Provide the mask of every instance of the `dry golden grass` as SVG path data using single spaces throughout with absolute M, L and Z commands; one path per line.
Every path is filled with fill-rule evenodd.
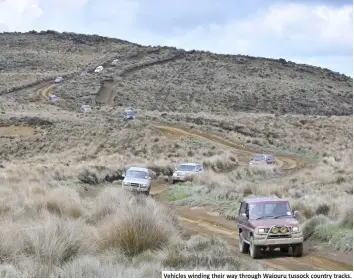
M 181 237 L 177 219 L 169 209 L 162 206 L 149 197 L 136 197 L 118 187 L 106 187 L 93 196 L 78 192 L 79 186 L 68 182 L 68 186 L 54 185 L 49 175 L 47 180 L 40 176 L 41 180 L 36 182 L 33 178 L 41 173 L 33 171 L 32 177 L 17 179 L 12 172 L 1 172 L 1 191 L 0 224 L 2 228 L 0 235 L 0 274 L 4 277 L 49 277 L 106 276 L 153 277 L 159 276 L 161 270 L 175 267 L 175 262 L 171 262 L 171 253 L 177 253 L 176 247 L 185 246 L 186 241 Z M 189 255 L 188 266 L 192 268 L 217 269 L 230 268 L 247 269 L 252 268 L 241 260 L 235 260 L 231 255 L 225 256 L 221 263 L 219 258 L 209 254 L 208 249 L 192 246 L 184 248 Z M 184 262 L 186 253 L 173 255 L 174 261 Z M 223 253 L 223 248 L 213 244 L 214 250 Z M 199 242 L 209 242 L 208 238 L 201 238 Z M 85 264 L 93 263 L 87 271 Z

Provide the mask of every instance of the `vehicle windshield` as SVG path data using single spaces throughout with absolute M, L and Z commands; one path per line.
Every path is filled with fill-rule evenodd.
M 180 171 L 191 171 L 195 170 L 195 166 L 193 165 L 183 165 L 183 164 L 179 166 L 178 169 Z
M 128 170 L 126 174 L 126 177 L 129 178 L 146 179 L 148 178 L 148 173 L 147 173 L 143 171 L 132 170 Z
M 284 201 L 285 202 L 262 202 L 250 204 L 249 213 L 249 219 L 256 219 L 277 218 L 281 217 L 292 216 L 291 209 L 289 203 Z
M 253 161 L 261 161 L 265 160 L 265 157 L 262 155 L 256 155 L 255 157 L 254 155 Z

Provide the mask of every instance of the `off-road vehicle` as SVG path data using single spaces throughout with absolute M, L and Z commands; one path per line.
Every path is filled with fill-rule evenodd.
M 204 168 L 203 164 L 193 163 L 181 163 L 178 168 L 176 168 L 172 176 L 172 183 L 174 183 L 178 181 L 185 181 L 185 180 L 188 176 L 192 176 L 198 174 L 204 173 Z
M 136 112 L 133 110 L 127 110 L 124 112 L 124 116 L 123 120 L 126 121 L 135 119 Z
M 293 213 L 287 200 L 274 197 L 254 197 L 252 198 L 245 198 L 241 203 L 238 216 L 236 217 L 239 236 L 239 248 L 241 253 L 250 253 L 251 258 L 261 258 L 261 251 L 272 250 L 279 248 L 281 252 L 288 253 L 290 247 L 294 257 L 301 257 L 303 253 L 303 234 L 296 219 L 298 214 L 297 210 Z
M 64 82 L 64 78 L 62 77 L 58 77 L 53 81 L 56 83 L 63 83 Z
M 257 154 L 250 160 L 249 164 L 250 166 L 265 165 L 273 165 L 276 163 L 276 159 L 274 155 L 270 154 Z
M 151 185 L 151 178 L 149 175 L 149 170 L 146 168 L 134 167 L 130 167 L 123 176 L 124 176 L 124 179 L 122 183 L 122 187 L 126 190 L 133 192 L 137 192 L 144 193 L 149 196 Z

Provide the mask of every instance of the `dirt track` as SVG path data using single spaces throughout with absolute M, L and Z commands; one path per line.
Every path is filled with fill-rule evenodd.
M 238 252 L 238 236 L 235 221 L 226 220 L 210 208 L 204 207 L 199 208 L 197 207 L 192 208 L 172 206 L 166 202 L 167 198 L 167 191 L 172 186 L 162 182 L 154 182 L 151 191 L 151 195 L 158 200 L 173 209 L 179 218 L 181 227 L 191 234 L 195 234 L 207 236 L 216 236 L 221 238 L 228 242 L 231 246 L 235 247 L 235 256 L 249 258 L 249 255 L 243 255 Z M 298 258 L 294 258 L 289 255 L 282 254 L 278 251 L 268 252 L 259 261 L 266 266 L 275 270 L 284 271 L 346 271 L 353 270 L 352 264 L 353 258 L 352 253 L 347 253 L 339 252 L 335 253 L 329 250 L 324 250 L 321 255 L 316 251 L 311 251 L 310 245 L 305 245 L 304 257 Z
M 120 81 L 104 81 L 102 86 L 101 89 L 97 95 L 96 99 L 96 103 L 100 104 L 113 105 L 114 103 L 114 99 L 116 95 L 115 88 L 118 82 Z M 149 67 L 154 65 L 163 64 L 177 59 L 181 57 L 184 57 L 179 54 L 169 56 L 165 57 L 155 60 L 144 63 L 131 66 L 129 66 L 123 69 L 119 75 L 121 77 L 126 77 L 138 70 Z M 141 58 L 145 55 L 142 55 L 138 58 Z
M 261 263 L 275 270 L 287 271 L 291 270 L 295 271 L 306 270 L 318 271 L 320 270 L 327 271 L 340 271 L 353 270 L 352 263 L 353 257 L 352 253 L 334 253 L 334 255 L 329 255 L 329 251 L 323 253 L 326 257 L 316 255 L 316 252 L 309 251 L 310 247 L 305 247 L 305 255 L 300 258 L 294 258 L 276 251 L 267 254 L 261 261 Z M 218 236 L 225 240 L 234 247 L 238 247 L 238 236 L 235 221 L 226 220 L 211 209 L 205 208 L 194 208 L 172 207 L 175 211 L 179 217 L 181 226 L 190 233 L 208 236 Z M 188 137 L 193 137 L 208 141 L 235 152 L 241 161 L 247 163 L 250 157 L 255 151 L 249 150 L 226 141 L 219 137 L 181 126 L 163 125 L 156 124 L 155 127 L 160 130 L 162 134 L 172 139 L 180 139 Z M 305 167 L 307 162 L 295 157 L 289 156 L 278 156 L 278 163 L 281 169 L 286 170 L 299 169 Z M 151 194 L 167 206 L 171 207 L 167 202 L 166 192 L 171 186 L 166 183 L 154 183 Z M 240 257 L 249 257 L 246 255 L 242 255 L 235 251 Z
M 49 100 L 49 98 L 52 94 L 51 95 L 52 90 L 56 87 L 56 84 L 49 83 L 49 84 L 46 83 L 38 88 L 35 92 L 36 96 L 39 100 Z
M 155 127 L 160 130 L 161 133 L 170 139 L 195 138 L 201 139 L 205 141 L 211 142 L 215 145 L 219 145 L 221 148 L 225 149 L 230 150 L 236 154 L 241 164 L 247 165 L 251 157 L 258 152 L 234 144 L 214 135 L 209 134 L 204 132 L 176 125 L 166 125 L 156 124 Z M 277 156 L 277 166 L 282 170 L 286 171 L 300 169 L 305 167 L 308 163 L 306 160 L 298 158 L 294 156 Z

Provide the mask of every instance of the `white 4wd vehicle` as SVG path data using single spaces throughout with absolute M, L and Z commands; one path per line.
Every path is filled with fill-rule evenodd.
M 178 181 L 185 181 L 185 179 L 189 176 L 191 176 L 199 174 L 204 173 L 204 168 L 203 164 L 193 163 L 181 163 L 178 168 L 175 169 L 175 171 L 172 176 L 172 183 L 174 183 Z
M 124 176 L 124 179 L 122 183 L 122 187 L 127 190 L 134 192 L 139 192 L 144 193 L 147 195 L 149 195 L 151 187 L 151 178 L 149 175 L 149 170 L 146 168 L 134 167 L 130 167 L 123 176 Z
M 94 71 L 95 73 L 99 73 L 103 71 L 103 66 L 98 66 Z

